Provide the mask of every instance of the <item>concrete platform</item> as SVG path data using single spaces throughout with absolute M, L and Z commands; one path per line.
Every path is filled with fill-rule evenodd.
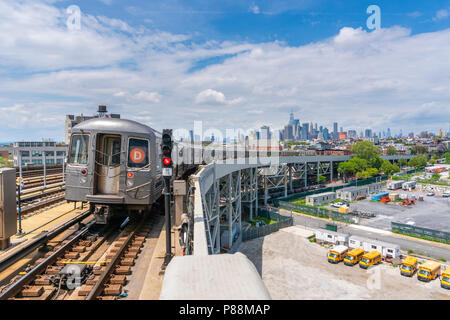
M 140 294 L 138 298 L 140 300 L 157 300 L 160 298 L 160 294 L 164 277 L 164 272 L 162 269 L 166 248 L 166 238 L 165 225 L 163 225 L 162 229 L 153 251 L 150 264 L 149 264 L 147 272 L 143 281 L 143 285 Z M 182 256 L 182 250 L 179 244 L 178 236 L 178 232 L 173 230 L 171 234 L 172 234 L 172 249 L 175 256 Z

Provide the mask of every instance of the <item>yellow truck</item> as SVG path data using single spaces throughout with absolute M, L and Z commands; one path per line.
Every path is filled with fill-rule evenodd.
M 400 269 L 401 275 L 412 277 L 417 269 L 418 259 L 414 257 L 410 256 L 407 256 L 402 263 Z
M 359 263 L 359 265 L 361 268 L 368 269 L 369 267 L 374 265 L 380 263 L 382 259 L 381 254 L 380 252 L 376 251 L 371 251 L 363 255 Z
M 364 250 L 360 248 L 355 248 L 353 249 L 347 253 L 344 259 L 344 264 L 350 266 L 352 266 L 358 263 L 361 259 L 361 258 L 364 254 Z
M 441 287 L 448 289 L 450 289 L 450 267 L 449 267 L 442 273 L 441 280 Z
M 427 261 L 423 264 L 419 266 L 419 270 L 417 275 L 419 280 L 424 281 L 430 281 L 437 278 L 440 275 L 441 271 L 441 264 L 437 262 L 428 260 L 430 261 Z
M 339 245 L 335 246 L 331 249 L 330 250 L 328 254 L 328 262 L 333 263 L 338 263 L 343 260 L 348 250 L 348 247 L 343 245 Z

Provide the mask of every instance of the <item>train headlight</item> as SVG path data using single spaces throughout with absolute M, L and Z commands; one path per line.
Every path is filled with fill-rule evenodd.
M 81 177 L 80 180 L 80 184 L 85 184 L 87 182 L 87 178 L 85 177 Z
M 130 179 L 129 180 L 128 178 L 126 183 L 128 187 L 132 187 L 134 184 L 134 180 Z

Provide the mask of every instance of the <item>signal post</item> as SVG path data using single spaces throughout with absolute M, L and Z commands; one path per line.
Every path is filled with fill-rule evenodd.
M 172 138 L 172 129 L 163 129 L 162 138 L 161 148 L 162 154 L 162 174 L 164 179 L 165 187 L 164 185 L 165 215 L 166 237 L 166 252 L 164 262 L 164 266 L 167 266 L 172 258 L 171 241 L 171 228 L 170 205 L 171 191 L 170 184 L 172 176 L 172 170 L 173 166 L 172 157 L 172 149 L 173 145 Z

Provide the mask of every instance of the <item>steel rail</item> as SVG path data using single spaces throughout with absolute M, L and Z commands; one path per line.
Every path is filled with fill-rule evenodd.
M 6 300 L 13 297 L 18 294 L 23 287 L 29 283 L 40 273 L 45 270 L 46 266 L 53 264 L 57 259 L 60 256 L 71 246 L 77 241 L 81 239 L 90 229 L 95 223 L 95 221 L 92 221 L 77 233 L 77 235 L 70 240 L 29 272 L 27 273 L 16 282 L 11 285 L 5 292 L 0 295 L 0 300 Z
M 110 275 L 119 261 L 125 250 L 130 243 L 137 231 L 141 226 L 143 221 L 145 220 L 147 216 L 146 215 L 137 223 L 136 227 L 128 236 L 104 271 L 85 300 L 93 300 L 97 298 L 101 294 L 105 284 L 109 279 Z
M 90 210 L 86 210 L 63 225 L 49 232 L 45 231 L 33 238 L 25 245 L 21 248 L 8 255 L 2 260 L 0 262 L 0 271 L 4 270 L 8 267 L 33 251 L 41 245 L 51 240 L 74 225 L 80 222 L 92 214 L 88 211 Z

